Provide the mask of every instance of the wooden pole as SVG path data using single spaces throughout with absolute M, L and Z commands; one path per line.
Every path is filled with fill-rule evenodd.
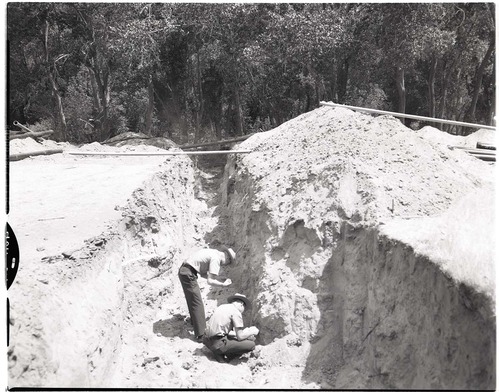
M 32 131 L 27 127 L 22 124 L 21 125 L 18 121 L 14 121 L 13 124 L 14 125 L 20 128 L 23 132 L 27 132 L 32 133 Z
M 64 152 L 63 151 L 62 149 L 53 149 L 51 150 L 43 150 L 25 153 L 24 153 L 9 155 L 9 161 L 16 161 L 24 159 L 32 156 L 45 155 L 50 155 L 60 153 Z
M 496 150 L 496 146 L 494 144 L 482 142 L 477 142 L 476 144 L 476 148 L 479 149 Z
M 337 104 L 329 102 L 322 102 L 321 100 L 320 105 L 325 106 L 337 107 L 341 107 L 363 112 L 380 114 L 391 115 L 395 117 L 399 117 L 408 118 L 425 121 L 434 122 L 439 122 L 439 123 L 455 125 L 485 129 L 493 130 L 497 129 L 493 126 L 490 126 L 463 122 L 448 120 L 434 118 L 393 112 L 379 110 L 345 105 Z
M 233 143 L 240 141 L 243 141 L 247 139 L 253 135 L 254 134 L 249 134 L 247 135 L 231 139 L 222 140 L 213 142 L 201 143 L 197 144 L 183 145 L 179 146 L 180 148 L 185 149 L 186 149 L 209 146 L 226 144 Z
M 28 138 L 29 137 L 33 138 L 46 136 L 51 134 L 55 131 L 51 130 L 47 130 L 47 131 L 21 133 L 9 134 L 9 140 L 24 138 Z
M 455 149 L 465 151 L 469 153 L 473 153 L 485 155 L 495 155 L 497 151 L 493 150 L 481 149 L 476 149 L 467 147 L 457 146 L 450 146 L 448 147 L 452 150 Z
M 72 151 L 67 152 L 68 154 L 73 155 L 91 155 L 114 156 L 158 156 L 181 155 L 198 155 L 221 154 L 230 154 L 251 153 L 251 150 L 223 150 L 219 151 L 182 151 L 154 152 L 125 152 L 121 153 L 113 152 L 94 152 Z
M 495 155 L 491 155 L 477 154 L 469 154 L 472 156 L 485 161 L 496 161 L 496 159 Z

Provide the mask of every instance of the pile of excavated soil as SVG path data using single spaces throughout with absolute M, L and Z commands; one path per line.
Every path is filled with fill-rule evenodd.
M 234 281 L 255 301 L 252 317 L 261 328 L 261 343 L 269 344 L 276 339 L 294 334 L 304 341 L 311 343 L 303 378 L 336 388 L 490 388 L 495 385 L 494 224 L 494 165 L 471 157 L 461 150 L 450 150 L 447 145 L 467 144 L 465 138 L 439 136 L 444 142 L 436 142 L 437 130 L 427 128 L 419 132 L 410 130 L 392 117 L 383 116 L 375 118 L 343 109 L 319 108 L 275 129 L 255 136 L 242 143 L 239 147 L 252 150 L 251 154 L 234 158 L 226 170 L 223 204 L 227 205 L 227 220 L 231 241 L 242 247 L 240 264 L 232 271 Z
M 65 153 L 11 162 L 11 209 L 9 220 L 21 246 L 20 271 L 8 293 L 10 302 L 9 387 L 218 388 L 476 388 L 492 389 L 495 384 L 494 241 L 493 166 L 447 145 L 468 145 L 492 136 L 482 130 L 466 138 L 448 136 L 428 127 L 413 132 L 391 117 L 372 117 L 343 109 L 319 108 L 273 130 L 257 134 L 238 146 L 254 152 L 229 158 L 223 176 L 213 168 L 203 171 L 196 160 L 187 157 L 69 156 L 69 150 L 116 152 L 159 150 L 151 146 L 105 146 L 95 143 L 80 147 L 64 146 Z M 257 352 L 227 364 L 217 363 L 206 348 L 192 339 L 185 301 L 177 276 L 178 266 L 196 248 L 221 243 L 238 249 L 237 262 L 223 271 L 235 283 L 227 288 L 212 288 L 199 279 L 208 317 L 232 293 L 244 292 L 255 304 L 244 320 L 260 328 Z

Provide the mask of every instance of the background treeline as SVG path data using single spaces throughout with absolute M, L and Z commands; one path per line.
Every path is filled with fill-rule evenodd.
M 7 12 L 8 32 L 8 129 L 16 120 L 37 130 L 53 129 L 57 140 L 79 143 L 104 140 L 127 131 L 167 137 L 178 143 L 199 142 L 241 135 L 272 128 L 327 101 L 469 122 L 492 124 L 495 106 L 495 36 L 494 3 L 283 4 L 77 3 L 9 3 Z M 467 133 L 466 129 L 436 125 L 451 133 Z

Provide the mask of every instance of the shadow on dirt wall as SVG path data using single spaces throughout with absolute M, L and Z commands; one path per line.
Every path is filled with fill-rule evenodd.
M 315 335 L 310 340 L 311 348 L 302 377 L 305 382 L 318 382 L 325 387 L 340 388 L 479 388 L 492 389 L 495 385 L 495 317 L 489 301 L 463 285 L 458 285 L 442 272 L 437 265 L 424 257 L 415 255 L 410 246 L 379 236 L 377 230 L 344 224 L 339 230 L 329 228 L 334 237 L 321 245 L 310 242 L 309 234 L 297 221 L 292 230 L 287 231 L 271 258 L 281 259 L 291 248 L 309 257 L 315 246 L 334 247 L 331 257 L 324 267 L 317 284 L 304 280 L 302 286 L 316 294 L 320 315 Z M 261 331 L 257 344 L 267 344 L 286 333 L 287 327 L 278 315 L 261 316 L 262 300 L 272 300 L 272 284 L 264 269 L 268 259 L 265 247 L 268 239 L 277 236 L 272 227 L 268 227 L 269 215 L 264 209 L 254 211 L 240 198 L 249 190 L 243 187 L 244 179 L 239 178 L 239 183 L 226 183 L 226 205 L 218 207 L 214 212 L 219 215 L 219 224 L 203 238 L 210 244 L 224 244 L 238 249 L 237 262 L 227 268 L 227 275 L 233 282 L 227 293 L 243 292 L 253 303 L 253 309 L 245 316 L 245 325 L 256 325 Z M 220 304 L 226 302 L 226 297 L 217 298 L 218 292 L 210 288 L 209 296 Z M 285 266 L 296 271 L 300 257 L 292 257 Z M 225 216 L 228 206 L 237 217 Z
M 240 265 L 247 262 L 245 250 L 241 248 L 241 245 L 234 242 L 234 235 L 227 232 L 229 218 L 225 213 L 225 206 L 220 205 L 221 201 L 221 188 L 224 177 L 224 171 L 227 160 L 226 155 L 221 156 L 215 155 L 205 157 L 201 156 L 196 158 L 195 164 L 197 169 L 204 173 L 196 172 L 196 197 L 200 198 L 205 200 L 209 208 L 214 207 L 212 217 L 217 218 L 217 225 L 209 232 L 205 233 L 203 239 L 209 248 L 216 249 L 222 251 L 225 246 L 233 248 L 237 253 L 236 262 L 228 266 L 222 266 L 220 272 L 220 278 L 227 278 L 231 279 L 233 283 L 228 287 L 210 286 L 207 295 L 207 299 L 216 301 L 217 306 L 227 303 L 227 298 L 231 295 L 237 293 L 242 293 L 252 300 L 254 298 L 249 291 L 249 286 L 243 283 L 247 281 L 247 271 L 241 271 Z M 246 311 L 243 315 L 245 325 L 250 326 L 252 317 L 251 311 Z M 234 189 L 234 183 L 230 181 L 227 186 L 230 194 Z
M 442 272 L 435 263 L 422 256 L 416 255 L 410 247 L 378 235 L 374 229 L 366 230 L 343 225 L 337 248 L 324 268 L 317 293 L 320 318 L 316 336 L 311 340 L 311 347 L 302 379 L 307 382 L 319 382 L 324 386 L 334 388 L 368 388 L 493 389 L 495 385 L 495 317 L 488 299 L 462 284 L 457 284 Z
M 211 247 L 219 249 L 223 245 L 233 248 L 237 253 L 236 259 L 235 263 L 222 268 L 221 274 L 232 280 L 232 285 L 222 289 L 211 286 L 208 295 L 209 299 L 216 300 L 218 306 L 227 302 L 227 298 L 232 294 L 239 293 L 246 295 L 252 303 L 252 307 L 243 313 L 244 326 L 255 325 L 262 330 L 262 326 L 255 322 L 255 317 L 258 311 L 258 305 L 255 301 L 257 297 L 260 283 L 263 272 L 263 261 L 265 258 L 265 249 L 254 242 L 242 244 L 234 241 L 244 233 L 248 234 L 245 238 L 251 238 L 249 233 L 258 230 L 261 235 L 266 236 L 270 234 L 260 227 L 260 219 L 257 217 L 250 218 L 247 226 L 237 228 L 238 236 L 227 232 L 229 225 L 229 218 L 222 212 L 223 208 L 216 208 L 215 213 L 219 214 L 219 221 L 217 226 L 210 232 L 205 235 L 204 239 Z M 256 344 L 263 343 L 257 339 Z M 258 215 L 256 212 L 251 215 Z
M 367 256 L 364 236 L 359 235 L 359 229 L 344 222 L 341 226 L 339 233 L 334 233 L 336 238 L 331 238 L 331 242 L 336 244 L 331 257 L 324 267 L 316 293 L 320 316 L 315 335 L 310 339 L 311 347 L 303 375 L 303 380 L 307 382 L 317 382 L 327 387 L 336 387 L 336 380 L 340 371 L 355 353 L 355 341 L 362 345 L 365 338 L 365 330 L 368 323 L 365 312 L 367 300 L 368 276 L 365 272 L 365 267 Z M 345 388 L 358 388 L 363 386 L 359 381 L 360 375 L 356 373 L 356 380 L 351 379 L 351 384 L 341 386 Z

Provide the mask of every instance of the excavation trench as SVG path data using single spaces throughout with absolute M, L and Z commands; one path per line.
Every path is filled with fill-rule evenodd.
M 395 239 L 390 230 L 391 215 L 444 216 L 451 204 L 477 189 L 489 189 L 489 166 L 425 142 L 397 122 L 320 109 L 296 119 L 279 129 L 255 135 L 243 143 L 253 154 L 228 158 L 227 165 L 207 168 L 204 161 L 178 156 L 169 157 L 118 209 L 122 217 L 99 236 L 87 240 L 84 247 L 27 264 L 11 290 L 11 343 L 9 347 L 9 386 L 188 388 L 300 388 L 493 389 L 495 385 L 495 319 L 493 295 L 481 285 L 466 284 L 424 252 L 414 250 L 412 240 Z M 245 322 L 259 327 L 260 356 L 228 365 L 214 362 L 207 350 L 191 339 L 184 296 L 177 275 L 178 266 L 195 248 L 225 244 L 237 250 L 237 261 L 225 270 L 233 285 L 226 288 L 212 288 L 200 280 L 207 316 L 233 292 L 242 292 L 250 298 L 254 306 L 245 316 Z M 407 150 L 403 164 L 399 154 Z M 487 271 L 485 281 L 494 281 Z
M 301 378 L 304 383 L 336 388 L 486 388 L 495 383 L 495 321 L 490 298 L 456 282 L 425 256 L 416 254 L 411 247 L 384 235 L 382 227 L 366 227 L 347 220 L 325 221 L 314 229 L 303 219 L 294 220 L 285 228 L 278 228 L 263 205 L 255 211 L 255 197 L 251 181 L 240 178 L 234 183 L 228 170 L 220 187 L 212 177 L 209 190 L 206 178 L 188 164 L 182 163 L 176 170 L 156 176 L 145 188 L 136 191 L 130 205 L 125 208 L 119 243 L 123 259 L 122 304 L 116 304 L 123 312 L 117 323 L 122 325 L 120 362 L 116 364 L 115 382 L 133 372 L 132 367 L 141 365 L 144 358 L 135 352 L 134 341 L 151 322 L 155 332 L 170 339 L 176 332 L 186 339 L 186 332 L 165 321 L 164 314 L 187 314 L 176 281 L 177 264 L 194 246 L 225 243 L 239 249 L 237 263 L 229 268 L 228 275 L 234 282 L 232 290 L 244 293 L 255 303 L 251 313 L 246 315 L 246 322 L 260 328 L 259 344 L 271 354 L 276 341 L 285 341 L 288 354 L 292 357 L 294 348 L 308 347 Z M 103 358 L 97 347 L 89 357 L 95 377 L 94 385 L 102 385 L 108 365 L 99 366 L 94 357 Z M 223 291 L 205 290 L 208 314 L 225 299 Z M 162 258 L 149 258 L 139 261 L 147 249 L 169 249 Z M 200 194 L 212 205 L 211 213 L 196 214 Z M 111 362 L 115 362 L 114 350 L 108 350 Z M 102 336 L 102 342 L 117 334 L 112 330 L 111 336 Z M 212 193 L 214 189 L 222 191 L 218 196 Z M 202 222 L 215 216 L 217 221 Z

